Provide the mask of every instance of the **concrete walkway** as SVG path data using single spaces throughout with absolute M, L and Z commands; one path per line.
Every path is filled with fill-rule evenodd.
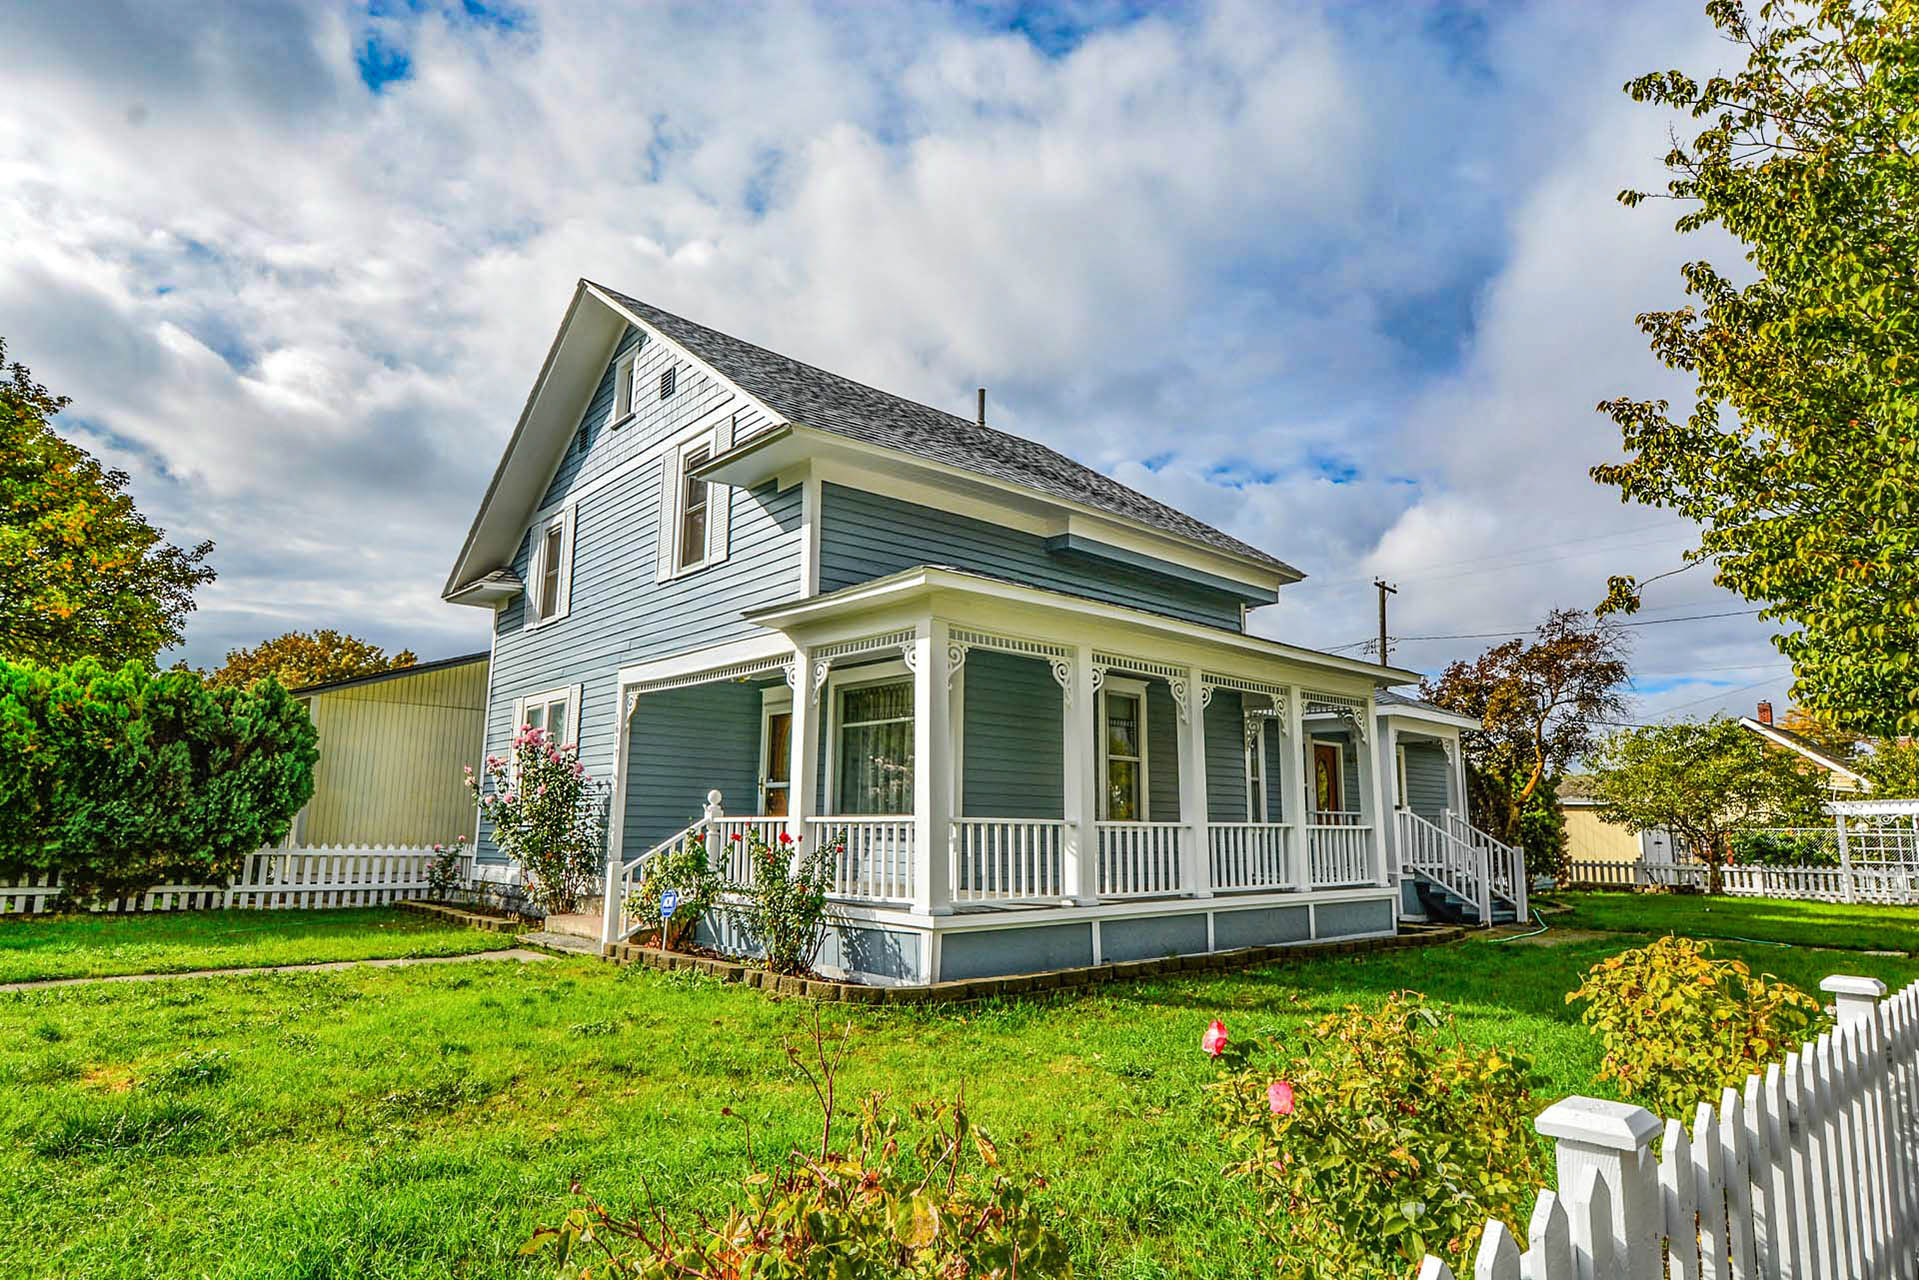
M 174 972 L 59 978 L 0 984 L 0 992 L 27 991 L 94 983 L 143 982 L 175 979 L 253 975 L 275 973 L 321 972 L 367 967 L 399 967 L 487 960 L 543 961 L 557 958 L 553 954 L 522 947 L 515 947 L 452 956 L 384 958 L 256 967 L 205 969 Z

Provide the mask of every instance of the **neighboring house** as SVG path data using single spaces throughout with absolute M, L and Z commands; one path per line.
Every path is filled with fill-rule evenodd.
M 1739 724 L 1760 737 L 1770 746 L 1790 752 L 1802 758 L 1823 780 L 1830 795 L 1841 798 L 1858 795 L 1872 789 L 1870 781 L 1848 765 L 1805 737 L 1774 723 L 1773 709 L 1769 701 L 1760 701 L 1754 717 L 1740 717 Z
M 319 759 L 314 771 L 315 795 L 296 817 L 286 843 L 295 846 L 417 846 L 449 841 L 474 829 L 474 803 L 464 783 L 463 766 L 480 766 L 488 682 L 488 654 L 478 653 L 293 690 L 318 729 Z
M 1565 821 L 1569 859 L 1576 862 L 1635 863 L 1643 859 L 1649 863 L 1666 864 L 1675 861 L 1672 838 L 1664 828 L 1635 833 L 1626 826 L 1606 821 L 1599 813 L 1599 802 L 1593 795 L 1590 778 L 1585 775 L 1569 775 L 1561 779 L 1557 795 Z
M 1404 741 L 1408 791 L 1430 798 L 1431 745 L 1458 731 L 1413 704 L 1378 705 L 1379 691 L 1416 675 L 1248 634 L 1245 615 L 1303 575 L 1284 562 L 1042 446 L 822 371 L 582 280 L 446 585 L 446 599 L 495 611 L 486 749 L 501 753 L 520 723 L 578 741 L 587 769 L 610 784 L 616 896 L 635 878 L 638 859 L 699 823 L 709 790 L 722 793 L 723 835 L 786 832 L 834 846 L 836 915 L 818 967 L 884 982 L 954 979 L 1260 944 L 1391 934 L 1398 917 L 1395 828 L 1415 832 L 1425 857 L 1472 861 L 1468 841 L 1418 816 L 1384 817 L 1398 794 L 1376 744 Z

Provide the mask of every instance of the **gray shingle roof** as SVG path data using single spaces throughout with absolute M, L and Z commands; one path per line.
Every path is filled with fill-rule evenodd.
M 1298 571 L 1270 555 L 1042 445 L 876 389 L 700 325 L 604 286 L 595 286 L 705 362 L 789 422 L 936 461 L 1110 513 L 1295 575 Z

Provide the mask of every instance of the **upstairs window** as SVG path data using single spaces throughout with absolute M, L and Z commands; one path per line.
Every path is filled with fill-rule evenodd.
M 643 345 L 643 340 L 616 361 L 614 373 L 613 397 L 608 416 L 608 426 L 621 427 L 639 411 L 642 384 L 637 367 Z
M 528 581 L 530 625 L 538 626 L 565 617 L 570 607 L 571 565 L 575 508 L 570 506 L 535 525 Z
M 710 448 L 700 446 L 683 452 L 680 529 L 679 534 L 678 568 L 684 570 L 703 564 L 708 556 L 708 515 L 711 496 L 709 485 L 693 473 L 710 458 Z
M 676 390 L 676 367 L 670 366 L 661 373 L 659 380 L 659 400 L 665 400 L 673 396 Z

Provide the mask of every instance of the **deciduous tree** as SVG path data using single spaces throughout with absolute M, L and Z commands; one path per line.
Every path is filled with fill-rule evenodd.
M 1461 734 L 1468 765 L 1473 821 L 1504 841 L 1518 844 L 1530 830 L 1536 840 L 1564 826 L 1527 813 L 1541 805 L 1553 807 L 1552 785 L 1563 771 L 1593 745 L 1600 730 L 1594 723 L 1623 710 L 1622 688 L 1629 673 L 1626 638 L 1617 626 L 1578 610 L 1554 610 L 1530 637 L 1514 638 L 1488 650 L 1476 660 L 1452 662 L 1436 681 L 1422 681 L 1422 696 L 1444 708 L 1480 719 L 1482 728 Z M 1557 861 L 1556 850 L 1529 847 L 1529 852 Z
M 1664 828 L 1678 844 L 1708 866 L 1709 892 L 1720 893 L 1732 833 L 1757 827 L 1818 825 L 1822 820 L 1823 785 L 1798 755 L 1771 747 L 1733 720 L 1717 717 L 1706 721 L 1685 721 L 1621 731 L 1605 741 L 1593 758 L 1591 784 L 1601 818 L 1639 832 Z
M 150 664 L 159 651 L 179 643 L 187 614 L 194 608 L 193 591 L 215 579 L 207 560 L 214 544 L 206 541 L 189 550 L 165 543 L 163 533 L 140 514 L 125 490 L 129 477 L 124 471 L 103 469 L 97 460 L 53 431 L 52 418 L 69 402 L 35 383 L 24 365 L 5 363 L 5 343 L 0 340 L 0 657 L 57 666 L 90 655 L 113 667 L 129 660 Z
M 1673 509 L 1702 526 L 1688 561 L 1713 563 L 1716 582 L 1764 606 L 1761 616 L 1795 625 L 1774 642 L 1794 663 L 1796 700 L 1842 727 L 1882 736 L 1919 730 L 1919 274 L 1919 0 L 1821 0 L 1797 6 L 1765 2 L 1755 16 L 1734 0 L 1710 0 L 1706 12 L 1747 62 L 1741 70 L 1700 81 L 1678 70 L 1644 75 L 1625 86 L 1633 99 L 1688 113 L 1705 123 L 1690 143 L 1674 142 L 1664 196 L 1683 205 L 1678 231 L 1716 227 L 1741 243 L 1746 261 L 1730 275 L 1701 260 L 1683 269 L 1689 305 L 1638 317 L 1656 355 L 1694 380 L 1690 412 L 1676 416 L 1666 401 L 1621 397 L 1599 405 L 1620 427 L 1628 460 L 1592 470 L 1629 500 Z M 1606 607 L 1637 607 L 1638 583 L 1613 579 Z M 1630 206 L 1655 197 L 1629 190 L 1620 197 Z
M 331 629 L 321 629 L 310 632 L 289 632 L 253 647 L 230 650 L 222 666 L 205 677 L 212 687 L 244 687 L 261 678 L 272 677 L 289 690 L 412 666 L 417 660 L 415 653 L 405 649 L 389 657 L 380 646 Z

